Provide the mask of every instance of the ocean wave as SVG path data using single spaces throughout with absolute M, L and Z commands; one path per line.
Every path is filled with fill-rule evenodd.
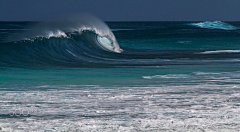
M 182 74 L 169 74 L 167 75 L 161 75 L 147 76 L 141 76 L 145 79 L 151 79 L 158 78 L 171 79 L 185 78 L 188 78 L 189 76 L 190 75 Z
M 227 53 L 240 53 L 240 50 L 216 50 L 212 51 L 208 51 L 200 52 L 202 54 L 214 54 Z
M 218 21 L 208 21 L 204 22 L 194 23 L 189 24 L 189 25 L 201 28 L 214 29 L 230 30 L 235 30 L 239 29 L 239 28 L 224 22 Z
M 68 18 L 63 18 L 55 20 L 45 22 L 41 22 L 31 28 L 31 31 L 18 34 L 14 36 L 9 36 L 9 39 L 6 39 L 6 42 L 11 42 L 25 40 L 30 40 L 41 38 L 48 38 L 48 39 L 52 37 L 66 37 L 64 38 L 70 37 L 66 34 L 70 35 L 75 33 L 82 34 L 82 33 L 90 31 L 95 33 L 98 42 L 96 42 L 96 43 L 98 47 L 111 52 L 115 52 L 120 53 L 122 50 L 119 46 L 117 41 L 114 35 L 108 26 L 103 22 L 95 17 L 89 15 L 83 14 L 77 14 L 79 15 L 71 16 L 66 17 Z
M 13 66 L 22 67 L 29 66 L 33 67 L 38 66 L 53 66 L 88 67 L 92 67 L 106 65 L 111 62 L 105 60 L 109 58 L 115 54 L 121 52 L 115 51 L 114 47 L 112 44 L 112 40 L 106 37 L 102 37 L 92 31 L 85 31 L 81 33 L 77 32 L 70 33 L 66 33 L 60 30 L 59 30 L 55 32 L 48 32 L 45 36 L 41 35 L 34 38 L 25 38 L 24 40 L 4 43 L 1 43 L 0 56 L 0 66 Z
M 110 29 L 105 23 L 98 19 L 92 16 L 86 15 L 82 15 L 78 16 L 73 16 L 56 20 L 44 22 L 40 22 L 31 27 L 29 27 L 31 30 L 16 34 L 13 34 L 1 42 L 0 57 L 0 66 L 9 67 L 7 66 L 22 67 L 54 66 L 81 67 L 98 67 L 111 65 L 110 58 L 117 58 L 111 56 L 117 56 L 116 53 L 120 53 L 123 51 L 120 47 L 114 35 Z

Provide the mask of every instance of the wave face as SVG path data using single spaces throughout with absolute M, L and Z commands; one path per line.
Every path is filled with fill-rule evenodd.
M 101 36 L 93 31 L 85 30 L 80 33 L 78 32 L 74 32 L 66 33 L 60 30 L 56 32 L 49 32 L 48 36 L 41 36 L 29 39 L 24 40 L 5 43 L 1 44 L 2 48 L 0 50 L 0 56 L 1 56 L 0 60 L 0 64 L 4 66 L 30 67 L 38 66 L 42 67 L 43 66 L 62 66 L 79 67 L 83 67 L 94 66 L 94 64 L 98 64 L 107 63 L 104 59 L 110 57 L 105 57 L 114 54 L 122 52 L 118 45 L 114 45 L 114 40 L 104 36 Z
M 230 30 L 236 30 L 240 28 L 231 25 L 227 23 L 219 21 L 215 21 L 211 22 L 212 21 L 205 21 L 207 22 L 194 23 L 188 24 L 194 26 L 201 28 L 214 29 Z

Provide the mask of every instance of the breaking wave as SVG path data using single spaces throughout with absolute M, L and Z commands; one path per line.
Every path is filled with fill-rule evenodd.
M 208 21 L 204 22 L 194 23 L 189 24 L 189 25 L 201 28 L 214 29 L 230 30 L 235 30 L 239 29 L 239 28 L 224 22 L 218 21 Z
M 32 27 L 28 27 L 31 29 L 20 34 L 9 36 L 5 41 L 1 43 L 0 56 L 0 66 L 15 66 L 19 67 L 28 65 L 29 66 L 49 65 L 65 66 L 63 65 L 80 66 L 102 64 L 111 54 L 121 53 L 123 51 L 120 47 L 114 35 L 110 29 L 105 23 L 98 19 L 92 16 L 83 14 L 79 14 L 78 16 L 74 16 L 55 20 L 46 22 L 40 22 Z

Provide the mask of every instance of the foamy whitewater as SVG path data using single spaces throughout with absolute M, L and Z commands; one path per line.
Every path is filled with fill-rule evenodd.
M 190 25 L 202 28 L 215 29 L 230 30 L 236 30 L 239 28 L 234 26 L 233 26 L 227 23 L 225 23 L 220 21 L 216 21 L 210 22 L 212 21 L 205 21 L 207 22 L 192 23 L 188 25 Z
M 71 16 L 46 22 L 0 22 L 0 131 L 7 132 L 20 132 L 33 131 L 42 132 L 46 131 L 57 132 L 61 131 L 72 132 L 102 131 L 106 132 L 119 131 L 130 131 L 187 132 L 240 132 L 240 69 L 239 22 L 208 21 L 204 22 L 109 22 L 105 23 L 94 17 L 86 15 Z

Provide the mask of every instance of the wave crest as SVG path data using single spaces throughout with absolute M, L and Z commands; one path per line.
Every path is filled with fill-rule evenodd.
M 207 21 L 205 22 L 193 23 L 189 24 L 189 25 L 201 28 L 214 29 L 230 30 L 235 30 L 239 29 L 239 28 L 224 22 L 218 21 L 211 21 L 213 22 L 209 21 Z
M 50 31 L 47 35 L 46 37 L 48 38 L 55 37 L 67 37 L 67 35 L 65 34 L 66 33 L 60 30 L 55 31 L 57 32 Z
M 32 30 L 25 32 L 20 35 L 16 36 L 10 36 L 7 42 L 19 41 L 24 40 L 32 40 L 40 37 L 41 38 L 48 38 L 48 39 L 52 37 L 60 37 L 69 38 L 68 34 L 76 34 L 74 33 L 82 34 L 87 31 L 88 32 L 89 31 L 94 32 L 97 36 L 109 39 L 112 42 L 102 43 L 96 42 L 95 46 L 97 46 L 102 49 L 105 50 L 112 52 L 120 53 L 122 50 L 118 44 L 118 43 L 114 35 L 108 26 L 103 22 L 97 18 L 89 15 L 83 14 L 79 14 L 77 15 L 76 15 L 65 18 L 58 19 L 53 21 L 41 22 L 31 28 Z

